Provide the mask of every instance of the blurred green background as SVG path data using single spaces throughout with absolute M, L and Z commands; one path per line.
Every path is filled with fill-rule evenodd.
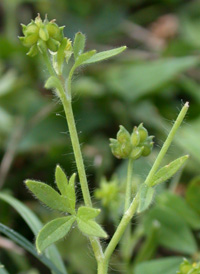
M 109 137 L 115 137 L 119 124 L 124 125 L 128 130 L 132 130 L 133 126 L 143 122 L 151 135 L 155 135 L 155 149 L 150 157 L 137 163 L 135 174 L 138 180 L 142 180 L 148 171 L 174 120 L 184 102 L 189 100 L 190 108 L 187 117 L 167 155 L 166 162 L 183 153 L 190 153 L 190 160 L 180 178 L 180 184 L 175 190 L 183 196 L 190 180 L 199 174 L 200 156 L 200 25 L 200 1 L 174 0 L 132 0 L 114 1 L 98 0 L 45 0 L 1 0 L 0 5 L 0 164 L 0 187 L 32 208 L 44 222 L 57 213 L 50 212 L 33 199 L 24 186 L 23 182 L 27 177 L 54 184 L 54 170 L 58 162 L 69 175 L 76 170 L 73 154 L 63 110 L 59 102 L 52 92 L 44 89 L 44 81 L 47 77 L 47 73 L 39 57 L 29 58 L 26 54 L 27 49 L 20 45 L 18 38 L 21 33 L 20 23 L 27 24 L 40 13 L 43 19 L 46 13 L 50 20 L 56 18 L 59 25 L 65 25 L 65 35 L 73 40 L 75 32 L 81 31 L 87 35 L 87 49 L 104 50 L 127 44 L 128 49 L 121 55 L 108 61 L 82 68 L 73 79 L 73 107 L 87 170 L 88 177 L 92 194 L 104 175 L 109 180 L 115 172 L 123 179 L 126 165 L 112 156 L 109 147 Z M 70 264 L 71 273 L 94 274 L 95 265 L 91 267 L 94 262 L 91 255 L 91 250 L 84 251 L 88 246 L 87 241 L 78 233 L 79 237 L 70 237 L 67 246 L 61 241 L 60 247 L 66 260 L 66 265 Z M 35 270 L 30 270 L 32 266 L 48 273 L 46 269 L 30 256 L 24 257 L 23 251 L 17 249 L 13 251 L 2 245 L 0 257 L 11 273 L 40 273 Z M 33 234 L 16 213 L 4 202 L 0 201 L 0 214 L 1 222 L 13 228 L 33 241 Z M 106 226 L 109 232 L 114 230 L 108 220 Z M 80 188 L 77 184 L 77 192 L 81 203 Z

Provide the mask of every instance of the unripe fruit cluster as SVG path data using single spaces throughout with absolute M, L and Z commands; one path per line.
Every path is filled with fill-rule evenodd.
M 120 129 L 117 134 L 117 139 L 110 139 L 110 144 L 111 150 L 114 156 L 119 159 L 125 159 L 130 158 L 134 160 L 138 159 L 142 156 L 147 156 L 151 153 L 153 146 L 153 137 L 155 136 L 148 136 L 148 131 L 144 127 L 142 123 L 137 127 L 134 127 L 134 128 L 131 134 L 122 126 L 120 126 Z
M 47 16 L 44 21 L 42 21 L 39 14 L 38 15 L 33 22 L 33 19 L 27 26 L 22 24 L 22 29 L 24 36 L 25 37 L 19 37 L 19 38 L 22 42 L 23 45 L 29 48 L 30 48 L 29 52 L 26 54 L 32 57 L 36 55 L 40 51 L 42 52 L 45 47 L 51 51 L 53 52 L 57 52 L 64 38 L 63 32 L 64 26 L 60 27 L 55 23 L 55 19 L 49 22 L 47 18 Z M 71 45 L 71 41 L 69 39 L 68 42 L 67 48 L 69 49 Z
M 177 273 L 178 274 L 200 274 L 200 263 L 194 263 L 192 264 L 187 261 L 189 260 L 184 259 L 183 263 L 181 263 L 179 270 Z

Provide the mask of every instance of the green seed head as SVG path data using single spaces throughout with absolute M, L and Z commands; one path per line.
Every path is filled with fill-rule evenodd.
M 60 27 L 55 23 L 55 19 L 49 22 L 47 18 L 47 16 L 43 22 L 39 14 L 38 15 L 35 19 L 35 21 L 31 21 L 31 23 L 26 26 L 22 24 L 22 31 L 24 35 L 24 37 L 19 37 L 20 40 L 24 46 L 30 48 L 29 52 L 28 53 L 29 56 L 34 56 L 39 52 L 44 52 L 39 47 L 37 52 L 36 47 L 38 46 L 40 47 L 41 42 L 40 41 L 44 42 L 46 45 L 46 49 L 49 49 L 50 51 L 57 52 L 59 48 L 60 44 L 64 38 L 63 33 L 63 28 L 65 27 Z

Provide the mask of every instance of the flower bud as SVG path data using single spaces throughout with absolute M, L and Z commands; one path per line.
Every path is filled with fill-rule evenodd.
M 117 134 L 117 140 L 122 144 L 128 142 L 130 142 L 130 135 L 128 131 L 122 126 L 120 126 L 120 129 Z
M 148 136 L 148 130 L 147 132 L 146 128 L 143 127 L 143 123 L 142 123 L 138 126 L 138 130 L 140 137 L 140 143 L 143 143 L 146 139 Z
M 140 157 L 142 154 L 144 147 L 137 147 L 133 148 L 132 152 L 131 150 L 130 158 L 134 160 L 135 160 L 139 158 L 140 158 Z
M 137 127 L 134 127 L 133 133 L 131 135 L 131 143 L 134 147 L 138 146 L 138 145 L 140 142 L 140 137 L 139 132 Z

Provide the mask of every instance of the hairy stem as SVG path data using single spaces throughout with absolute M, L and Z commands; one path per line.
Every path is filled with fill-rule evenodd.
M 128 163 L 127 173 L 126 188 L 125 200 L 124 213 L 128 210 L 129 207 L 131 202 L 132 186 L 132 179 L 133 163 L 133 159 L 129 158 Z M 126 229 L 126 230 L 122 240 L 121 246 L 121 250 L 123 258 L 126 262 L 127 266 L 129 263 L 129 257 L 130 257 L 127 251 L 128 247 L 129 247 L 127 243 L 131 242 L 130 241 L 131 235 L 131 227 L 130 223 Z
M 78 172 L 84 201 L 85 205 L 89 207 L 92 207 L 92 203 L 87 180 L 84 164 L 82 155 L 78 136 L 76 127 L 72 108 L 71 101 L 69 98 L 71 98 L 71 85 L 68 83 L 68 87 L 70 85 L 70 87 L 70 91 L 64 92 L 64 87 L 63 87 L 63 91 L 60 91 L 60 96 L 64 109 L 67 121 L 70 134 L 70 136 L 75 157 Z M 101 245 L 97 237 L 89 237 L 92 246 L 97 262 L 101 261 L 104 256 L 103 253 Z M 63 85 L 63 81 L 61 81 L 62 85 Z M 70 81 L 71 83 L 71 78 Z
M 125 202 L 125 206 L 124 211 L 125 213 L 128 208 L 129 208 L 131 200 L 131 194 L 132 184 L 131 186 L 132 180 L 132 174 L 133 166 L 132 168 L 133 164 L 133 159 L 130 158 L 128 162 L 127 177 L 126 187 Z
M 111 240 L 106 249 L 104 254 L 105 256 L 104 263 L 107 265 L 112 254 L 120 240 L 130 221 L 134 215 L 137 209 L 139 201 L 139 196 L 137 193 L 129 208 L 125 213 L 122 218 Z
M 56 76 L 59 80 L 61 84 L 62 88 L 58 88 L 58 93 L 64 108 L 65 113 L 70 134 L 70 138 L 71 140 L 75 158 L 77 168 L 81 186 L 81 188 L 85 205 L 92 208 L 92 203 L 90 194 L 86 175 L 85 168 L 82 155 L 78 136 L 75 122 L 71 102 L 71 81 L 74 71 L 76 67 L 73 66 L 69 74 L 67 86 L 67 90 L 66 91 L 64 79 L 62 75 L 57 75 L 52 66 L 49 56 L 47 52 L 43 53 L 43 58 L 51 76 Z M 100 242 L 97 237 L 89 237 L 89 239 L 93 249 L 97 263 L 101 262 L 104 256 Z
M 187 112 L 189 107 L 189 103 L 187 101 L 181 110 L 171 130 L 158 155 L 147 177 L 145 181 L 145 185 L 146 184 L 149 186 L 151 186 L 151 182 L 152 178 L 157 171 L 168 149 L 172 142 L 175 135 L 183 120 Z

